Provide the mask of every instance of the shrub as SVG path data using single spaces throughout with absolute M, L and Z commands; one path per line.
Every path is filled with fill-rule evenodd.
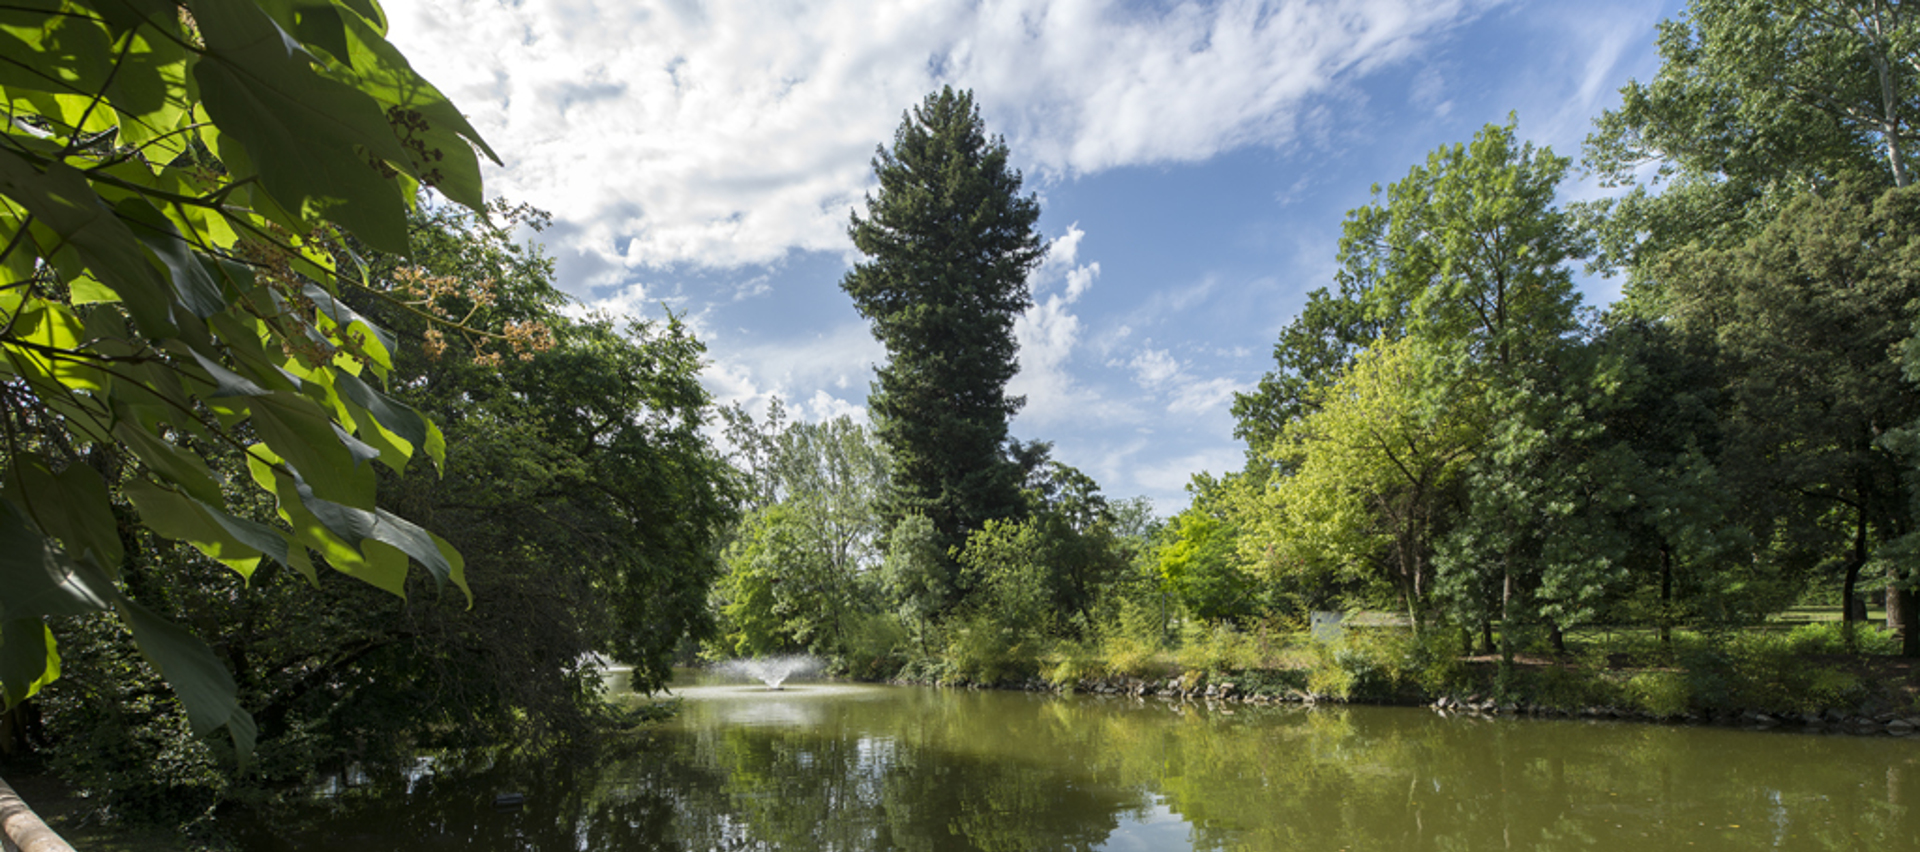
M 908 630 L 898 617 L 890 614 L 862 614 L 854 617 L 849 626 L 846 652 L 836 660 L 833 668 L 835 673 L 861 680 L 886 680 L 897 676 L 907 664 Z
M 1855 624 L 1853 646 L 1849 647 L 1842 622 L 1815 622 L 1798 626 L 1789 631 L 1784 639 L 1784 646 L 1793 653 L 1810 654 L 1845 654 L 1854 653 L 1888 655 L 1899 653 L 1897 641 L 1891 632 L 1872 625 Z
M 1801 692 L 1802 699 L 1799 708 L 1803 712 L 1811 712 L 1826 708 L 1852 705 L 1859 701 L 1865 689 L 1864 681 L 1856 674 L 1838 669 L 1819 667 L 1806 672 L 1806 684 Z
M 1802 655 L 1809 649 L 1825 648 L 1835 635 L 1817 624 L 1814 630 L 1781 632 L 1748 631 L 1706 639 L 1693 644 L 1680 657 L 1698 706 L 1731 709 L 1755 709 L 1776 712 L 1808 712 L 1855 703 L 1862 697 L 1865 685 L 1858 676 L 1833 668 L 1808 666 Z
M 946 646 L 946 669 L 938 681 L 944 683 L 971 683 L 989 685 L 1021 680 L 1034 676 L 1038 669 L 1038 650 L 1030 636 L 1001 624 L 989 616 L 974 616 L 963 621 L 949 631 Z
M 1080 642 L 1060 641 L 1041 659 L 1040 676 L 1051 685 L 1068 691 L 1081 682 L 1097 678 L 1107 673 L 1101 655 Z
M 1261 660 L 1257 645 L 1246 635 L 1225 624 L 1213 628 L 1191 621 L 1183 625 L 1181 632 L 1181 646 L 1175 657 L 1182 668 L 1191 672 L 1202 673 L 1221 673 L 1259 667 Z
M 1635 675 L 1626 682 L 1624 691 L 1632 706 L 1659 717 L 1673 717 L 1683 715 L 1692 708 L 1694 696 L 1690 681 L 1682 672 L 1650 671 Z
M 1613 684 L 1599 674 L 1602 670 L 1596 666 L 1547 666 L 1527 676 L 1526 681 L 1519 691 L 1530 702 L 1558 710 L 1576 710 L 1599 704 L 1615 704 L 1617 697 Z
M 1456 689 L 1467 683 L 1467 670 L 1459 658 L 1458 641 L 1453 631 L 1433 628 L 1417 636 L 1410 631 L 1380 628 L 1347 630 L 1339 640 L 1315 644 L 1307 678 L 1308 691 L 1341 699 L 1385 700 L 1436 695 Z
M 1331 697 L 1340 700 L 1350 699 L 1360 676 L 1346 664 L 1352 657 L 1343 658 L 1329 643 L 1322 647 L 1314 665 L 1308 670 L 1307 691 L 1314 695 Z
M 1172 667 L 1156 643 L 1150 643 L 1131 636 L 1116 636 L 1105 639 L 1102 644 L 1102 654 L 1106 670 L 1113 675 L 1141 678 L 1154 678 L 1163 676 L 1171 671 Z

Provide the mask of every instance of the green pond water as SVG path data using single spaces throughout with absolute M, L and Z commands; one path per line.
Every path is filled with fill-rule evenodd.
M 414 777 L 344 785 L 306 810 L 249 832 L 243 843 L 252 849 L 467 850 L 1395 850 L 1590 849 L 1599 850 L 1920 849 L 1920 739 L 1582 721 L 1445 717 L 1423 708 L 1261 707 L 800 682 L 775 693 L 757 685 L 687 683 L 674 689 L 686 701 L 682 715 L 620 753 L 591 761 L 458 767 L 427 764 Z M 521 809 L 496 810 L 492 797 L 509 790 L 527 796 Z

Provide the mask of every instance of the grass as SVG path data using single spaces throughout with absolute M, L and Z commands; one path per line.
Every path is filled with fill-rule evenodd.
M 1795 714 L 1822 711 L 1920 713 L 1920 674 L 1894 657 L 1891 636 L 1874 625 L 1857 624 L 1850 642 L 1837 619 L 1838 608 L 1802 607 L 1769 624 L 1722 631 L 1675 630 L 1664 644 L 1652 628 L 1585 630 L 1570 635 L 1567 653 L 1555 654 L 1536 636 L 1508 668 L 1499 658 L 1467 656 L 1457 630 L 1435 627 L 1418 636 L 1396 627 L 1349 628 L 1340 640 L 1318 643 L 1299 630 L 1244 630 L 1188 624 L 1166 643 L 1125 636 L 1052 644 L 1031 669 L 1059 689 L 1098 680 L 1176 678 L 1187 688 L 1211 680 L 1232 679 L 1243 691 L 1278 695 L 1297 690 L 1349 701 L 1405 703 L 1472 695 L 1569 712 L 1600 706 L 1627 708 L 1668 719 L 1702 711 L 1744 711 Z

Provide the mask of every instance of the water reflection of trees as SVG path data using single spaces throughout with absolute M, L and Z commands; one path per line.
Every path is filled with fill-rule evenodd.
M 1193 847 L 1206 850 L 1324 849 L 1461 850 L 1494 848 L 1675 850 L 1899 847 L 1920 834 L 1914 799 L 1920 742 L 1634 725 L 1444 719 L 1427 713 L 1363 708 L 1317 710 L 1242 708 L 1233 714 L 1155 703 L 1075 701 L 929 691 L 811 708 L 808 726 L 699 726 L 657 733 L 646 745 L 588 766 L 494 766 L 424 778 L 409 795 L 351 796 L 328 809 L 352 808 L 349 826 L 284 830 L 286 843 L 248 848 L 387 848 L 691 850 L 765 848 L 835 850 L 1096 849 L 1159 802 L 1187 821 Z M 497 813 L 485 804 L 502 788 L 533 793 L 520 813 Z

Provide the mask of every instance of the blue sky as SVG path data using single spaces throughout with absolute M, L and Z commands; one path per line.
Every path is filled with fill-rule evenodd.
M 1009 389 L 1028 398 L 1012 434 L 1055 442 L 1055 457 L 1093 475 L 1111 496 L 1149 496 L 1163 515 L 1179 510 L 1191 474 L 1238 469 L 1243 457 L 1228 406 L 1271 366 L 1271 344 L 1313 288 L 1329 285 L 1343 216 L 1441 146 L 1516 114 L 1521 136 L 1578 159 L 1581 139 L 1627 81 L 1655 74 L 1654 24 L 1681 11 L 1677 0 L 1377 0 L 1163 3 L 1019 0 L 822 0 L 805 4 L 750 0 L 390 0 L 391 34 L 421 72 L 452 96 L 506 162 L 487 172 L 489 193 L 549 209 L 557 224 L 539 237 L 558 262 L 561 287 L 588 306 L 640 318 L 682 313 L 710 348 L 705 382 L 718 400 L 760 411 L 774 394 L 804 419 L 863 413 L 873 365 L 886 357 L 837 285 L 854 256 L 845 232 L 848 215 L 873 185 L 869 160 L 909 106 L 945 83 L 971 90 L 1039 199 L 1050 258 L 1031 280 L 1036 306 L 1018 321 L 1022 370 Z M 1618 282 L 1583 278 L 1588 302 L 1605 305 Z M 1577 174 L 1561 190 L 1566 201 L 1601 193 Z

